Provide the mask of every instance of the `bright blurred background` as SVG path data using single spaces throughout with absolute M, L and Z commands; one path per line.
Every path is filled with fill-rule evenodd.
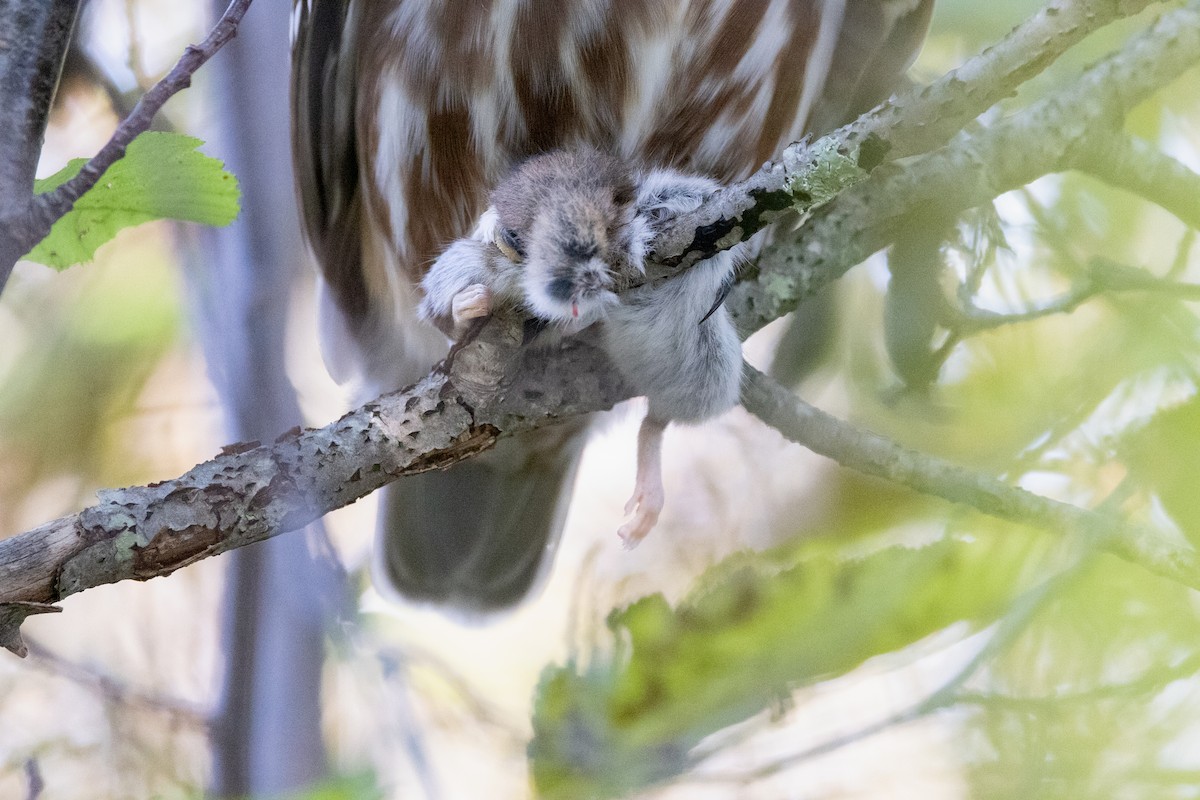
M 667 511 L 651 539 L 626 553 L 614 537 L 632 483 L 637 405 L 602 420 L 585 456 L 562 548 L 542 595 L 510 614 L 480 623 L 392 603 L 373 591 L 368 576 L 375 503 L 371 498 L 328 516 L 329 533 L 350 575 L 358 614 L 332 635 L 324 670 L 321 725 L 346 796 L 520 799 L 531 792 L 526 753 L 535 688 L 545 666 L 608 649 L 605 619 L 611 610 L 654 591 L 679 601 L 705 569 L 736 551 L 831 537 L 865 551 L 950 537 L 1028 543 L 1025 576 L 1048 576 L 1071 549 L 1043 535 L 853 474 L 790 444 L 739 409 L 699 429 L 672 428 L 667 435 Z M 807 685 L 738 728 L 712 759 L 673 783 L 638 795 L 655 798 L 987 797 L 1200 797 L 1200 608 L 1193 593 L 1107 556 L 1053 590 L 1053 597 L 1019 620 L 954 704 L 864 737 L 853 734 L 929 696 L 996 638 L 997 627 L 955 625 L 841 675 Z M 1131 517 L 1189 537 L 1200 531 L 1197 373 L 1199 352 L 1195 308 L 1165 293 L 1127 294 L 1093 301 L 1073 312 L 979 334 L 957 345 L 929 393 L 901 395 L 883 341 L 882 311 L 888 271 L 878 256 L 840 281 L 837 341 L 800 393 L 816 405 L 910 445 L 1081 506 L 1106 503 Z M 194 231 L 157 222 L 124 232 L 89 264 L 58 274 L 33 263 L 19 265 L 0 306 L 0 536 L 12 535 L 92 503 L 96 489 L 168 479 L 214 454 L 222 443 L 221 412 L 190 326 L 180 275 Z M 45 780 L 47 799 L 197 797 L 209 786 L 208 718 L 219 686 L 219 602 L 225 560 L 218 557 L 150 582 L 102 587 L 65 600 L 62 614 L 29 619 L 30 658 L 0 657 L 0 797 L 24 797 L 31 759 Z M 1200 281 L 1200 263 L 1179 220 L 1129 194 L 1074 174 L 1048 177 L 995 203 L 1005 247 L 990 248 L 966 235 L 948 257 L 962 277 L 984 268 L 977 301 L 996 310 L 1019 310 L 1061 293 L 1095 255 L 1185 281 Z M 118 95 L 146 89 L 205 28 L 202 4 L 149 0 L 92 0 L 83 28 L 87 53 Z M 1037 3 L 939 0 L 933 30 L 913 73 L 918 81 L 941 75 L 1034 11 Z M 77 74 L 63 83 L 38 176 L 98 150 L 118 119 L 105 88 Z M 342 413 L 346 399 L 324 373 L 316 342 L 311 279 L 291 304 L 287 365 L 309 424 L 323 424 Z M 1135 112 L 1128 129 L 1200 170 L 1200 73 L 1193 71 Z M 1148 22 L 1142 17 L 1104 30 L 1067 55 L 1014 103 L 1066 80 Z M 169 125 L 205 138 L 218 91 L 201 80 L 167 106 Z M 746 345 L 751 362 L 767 364 L 779 329 L 769 328 Z M 853 740 L 820 756 L 786 759 L 841 735 Z

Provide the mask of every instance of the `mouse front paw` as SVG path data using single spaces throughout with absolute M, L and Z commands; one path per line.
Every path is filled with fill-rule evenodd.
M 473 320 L 488 316 L 492 310 L 492 292 L 485 284 L 477 283 L 468 286 L 454 295 L 451 306 L 451 313 L 456 339 L 462 334 Z

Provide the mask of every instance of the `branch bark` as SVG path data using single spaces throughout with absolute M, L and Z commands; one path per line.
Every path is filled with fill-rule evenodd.
M 302 526 L 402 475 L 443 467 L 490 447 L 500 436 L 606 408 L 629 395 L 587 332 L 526 361 L 519 320 L 492 318 L 425 380 L 404 391 L 384 396 L 320 430 L 291 432 L 267 447 L 254 443 L 229 450 L 172 482 L 101 493 L 101 503 L 80 513 L 0 543 L 0 609 L 14 602 L 45 604 L 105 582 L 158 576 L 200 559 Z M 730 303 L 743 330 L 750 331 L 785 312 L 801 297 L 839 276 L 889 240 L 891 226 L 914 203 L 936 203 L 945 211 L 964 210 L 1060 167 L 1076 141 L 1101 124 L 1115 124 L 1129 107 L 1196 61 L 1200 52 L 1200 0 L 1168 15 L 1072 85 L 1013 117 L 900 166 L 885 166 L 813 215 L 794 254 L 776 246 L 761 259 L 758 272 L 735 291 Z M 937 489 L 986 512 L 1058 530 L 1091 530 L 1108 549 L 1189 585 L 1200 587 L 1192 553 L 1121 523 L 1035 497 L 982 475 L 895 468 L 893 446 L 867 434 L 859 441 L 843 432 L 813 446 L 843 462 L 881 469 L 886 478 L 914 481 L 923 492 Z M 846 128 L 822 145 L 794 145 L 781 163 L 723 193 L 700 214 L 682 218 L 658 240 L 659 276 L 683 268 L 779 212 L 778 196 L 754 188 L 768 185 L 795 187 L 822 166 L 805 160 L 814 153 L 844 158 L 837 143 L 844 140 Z M 956 91 L 971 99 L 957 109 L 1011 92 L 998 53 L 1026 53 L 1025 73 L 1042 68 L 1039 46 L 1051 46 L 1033 34 L 1024 47 L 991 49 L 981 57 L 990 70 L 967 64 L 964 75 L 978 74 L 979 85 L 947 78 L 946 97 Z M 927 126 L 924 118 L 950 102 L 934 91 L 921 91 L 896 101 L 906 109 L 894 126 Z M 866 130 L 877 123 L 897 142 L 925 141 L 869 119 L 894 119 L 885 107 L 869 114 Z M 751 406 L 774 396 L 758 379 L 751 379 Z M 1129 4 L 1080 3 L 1091 14 Z M 800 202 L 811 204 L 814 196 L 802 189 Z
M 1167 210 L 1193 229 L 1200 230 L 1200 176 L 1185 165 L 1138 138 L 1114 135 L 1096 137 L 1074 155 L 1073 165 L 1076 169 L 1091 174 L 1114 187 L 1129 191 Z
M 0 543 L 0 623 L 11 634 L 24 617 L 16 612 L 53 610 L 49 604 L 94 586 L 126 579 L 144 580 L 166 574 L 196 561 L 304 526 L 331 510 L 348 504 L 401 476 L 444 467 L 491 447 L 500 435 L 541 426 L 553 420 L 607 408 L 630 394 L 612 375 L 600 349 L 588 336 L 577 337 L 547 359 L 540 354 L 528 359 L 521 347 L 523 327 L 519 319 L 498 317 L 488 321 L 474 340 L 455 350 L 441 368 L 408 390 L 387 395 L 318 430 L 293 429 L 268 446 L 252 443 L 234 446 L 175 480 L 145 486 L 101 492 L 99 504 Z M 0 641 L 15 653 L 21 650 L 19 637 Z

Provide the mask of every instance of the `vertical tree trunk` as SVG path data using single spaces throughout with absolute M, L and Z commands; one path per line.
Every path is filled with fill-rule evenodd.
M 11 216 L 24 214 L 32 196 L 33 184 L 51 105 L 80 6 L 80 0 L 0 0 L 0 23 L 4 27 L 0 39 L 0 133 L 0 222 Z M 1 292 L 15 262 L 25 251 L 13 251 L 18 245 L 10 236 L 0 236 L 0 288 Z
M 290 293 L 302 261 L 292 178 L 288 122 L 288 3 L 256 3 L 246 15 L 237 38 L 214 59 L 206 76 L 216 125 L 210 152 L 225 159 L 242 184 L 243 208 L 237 223 L 224 230 L 203 232 L 205 246 L 188 271 L 189 289 L 211 375 L 225 407 L 229 438 L 268 441 L 301 421 L 297 400 L 284 368 L 284 338 Z M 226 797 L 279 793 L 308 784 L 326 775 L 327 761 L 320 728 L 320 691 L 326 618 L 339 581 L 330 565 L 315 562 L 309 554 L 308 534 L 281 537 L 230 554 L 223 612 L 225 672 L 213 743 L 214 761 L 213 794 Z

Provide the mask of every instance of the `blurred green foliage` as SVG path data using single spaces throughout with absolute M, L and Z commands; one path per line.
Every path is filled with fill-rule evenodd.
M 142 482 L 154 478 L 143 466 L 151 450 L 144 441 L 130 440 L 122 423 L 130 418 L 145 384 L 164 354 L 176 343 L 181 313 L 178 289 L 159 236 L 143 236 L 141 231 L 121 240 L 121 249 L 87 270 L 70 272 L 45 282 L 13 280 L 6 293 L 7 360 L 0 364 L 0 450 L 5 455 L 0 473 L 0 525 L 11 532 L 17 529 L 12 516 L 22 498 L 36 487 L 63 475 L 77 482 L 78 496 L 55 498 L 59 514 L 88 500 L 94 487 Z
M 1193 592 L 1145 574 L 1114 558 L 1098 558 L 1085 575 L 1065 588 L 1008 649 L 991 663 L 980 689 L 961 697 L 965 706 L 973 709 L 967 728 L 973 747 L 964 747 L 962 755 L 974 796 L 990 798 L 1195 798 L 1200 787 L 1195 738 L 1200 717 L 1200 613 Z
M 587 667 L 572 664 L 548 670 L 542 680 L 534 720 L 535 736 L 529 747 L 537 789 L 548 798 L 614 797 L 680 773 L 689 766 L 688 752 L 706 736 L 756 714 L 800 686 L 850 671 L 869 658 L 901 649 L 955 622 L 988 623 L 996 618 L 1022 584 L 1021 573 L 1045 556 L 1043 545 L 1027 534 L 1009 531 L 982 541 L 943 540 L 920 547 L 889 546 L 862 555 L 860 545 L 844 546 L 835 539 L 820 539 L 762 554 L 743 554 L 728 559 L 701 578 L 691 596 L 672 609 L 660 595 L 649 596 L 611 615 L 608 622 L 617 644 L 613 654 L 589 653 Z
M 317 786 L 284 796 L 277 800 L 381 800 L 385 795 L 378 787 L 375 776 L 370 771 L 343 775 L 335 775 Z

